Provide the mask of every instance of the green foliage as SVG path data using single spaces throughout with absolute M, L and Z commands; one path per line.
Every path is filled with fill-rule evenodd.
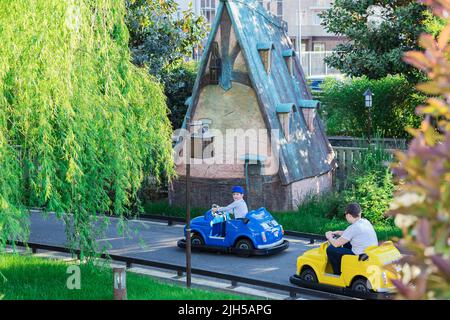
M 321 15 L 325 29 L 329 32 L 347 37 L 350 41 L 337 46 L 335 51 L 331 56 L 326 58 L 326 62 L 331 66 L 350 76 L 361 76 L 365 75 L 370 79 L 379 79 L 391 74 L 405 74 L 412 82 L 417 82 L 421 77 L 417 71 L 402 61 L 402 55 L 406 50 L 418 49 L 417 38 L 426 29 L 424 24 L 426 7 L 415 0 L 365 0 L 361 1 L 347 0 L 335 0 L 330 9 L 324 11 Z M 373 6 L 380 6 L 380 18 L 374 18 Z
M 372 136 L 374 132 L 382 132 L 384 137 L 402 138 L 407 137 L 406 127 L 416 127 L 420 125 L 421 118 L 415 114 L 415 105 L 425 102 L 425 96 L 419 93 L 407 80 L 404 76 L 397 75 L 387 77 L 377 80 L 370 80 L 364 76 L 360 78 L 352 78 L 342 81 L 330 78 L 326 80 L 323 86 L 322 107 L 321 112 L 325 119 L 327 135 L 367 136 L 369 127 L 368 109 L 365 105 L 363 94 L 369 87 L 373 94 L 373 107 L 371 108 Z
M 171 129 L 162 87 L 149 77 L 147 70 L 137 68 L 132 64 L 128 46 L 128 32 L 124 23 L 125 5 L 119 1 L 95 0 L 49 1 L 30 0 L 18 1 L 6 0 L 0 2 L 0 116 L 0 240 L 16 239 L 27 234 L 22 225 L 26 215 L 24 207 L 41 207 L 55 212 L 66 221 L 68 238 L 72 246 L 78 246 L 89 256 L 98 249 L 93 237 L 106 223 L 92 227 L 92 215 L 98 213 L 96 220 L 102 221 L 102 213 L 107 212 L 122 217 L 137 201 L 136 193 L 145 174 L 172 176 L 174 172 L 171 151 Z
M 375 225 L 392 225 L 393 221 L 385 216 L 385 213 L 389 207 L 389 205 L 393 198 L 394 186 L 393 177 L 388 166 L 392 156 L 379 145 L 375 144 L 362 151 L 361 157 L 354 160 L 351 173 L 349 174 L 347 183 L 349 186 L 343 192 L 343 202 L 340 207 L 340 212 L 343 212 L 346 204 L 353 202 L 357 202 L 361 205 L 363 216 Z
M 4 271 L 7 280 L 0 278 L 0 287 L 6 300 L 113 300 L 112 281 L 113 277 L 111 269 L 105 267 L 101 268 L 90 264 L 79 265 L 80 269 L 81 289 L 69 290 L 66 285 L 67 280 L 70 275 L 67 271 L 68 266 L 73 264 L 58 260 L 8 254 L 0 254 L 0 269 Z M 198 289 L 188 289 L 179 285 L 166 283 L 145 275 L 127 272 L 126 279 L 128 300 L 163 300 L 167 299 L 174 300 L 199 299 L 205 300 L 214 299 L 220 300 L 245 299 L 252 299 L 248 297 Z
M 424 22 L 425 28 L 425 32 L 434 36 L 435 37 L 437 37 L 444 28 L 446 24 L 446 20 L 437 16 L 433 15 L 431 11 L 427 11 L 426 10 L 425 15 L 426 18 Z
M 206 37 L 208 29 L 205 18 L 201 15 L 197 17 L 192 9 L 191 2 L 187 10 L 182 11 L 181 15 L 177 16 L 179 6 L 175 0 L 126 0 L 127 13 L 126 22 L 130 31 L 130 40 L 129 45 L 132 52 L 133 61 L 137 66 L 147 65 L 151 74 L 161 81 L 164 86 L 164 90 L 170 112 L 169 117 L 174 129 L 180 128 L 186 111 L 185 101 L 191 95 L 196 76 L 197 63 L 184 63 L 185 57 L 192 56 L 193 51 Z
M 174 129 L 181 128 L 182 123 L 187 110 L 186 99 L 191 96 L 197 73 L 198 63 L 194 62 L 181 62 L 167 68 L 161 76 L 161 79 L 164 84 L 164 90 L 167 97 L 167 103 L 170 110 L 169 118 Z
M 195 47 L 201 43 L 205 38 L 207 34 L 206 20 L 202 15 L 196 16 L 192 9 L 192 2 L 187 10 L 182 11 L 180 16 L 176 16 L 179 6 L 175 0 L 126 0 L 127 13 L 126 16 L 126 22 L 130 31 L 130 47 L 132 51 L 134 63 L 138 65 L 148 65 L 151 74 L 159 78 L 164 74 L 166 69 L 180 62 L 187 56 L 191 56 Z

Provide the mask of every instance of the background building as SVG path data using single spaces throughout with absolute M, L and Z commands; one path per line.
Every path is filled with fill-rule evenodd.
M 337 70 L 327 67 L 323 59 L 332 52 L 338 44 L 345 41 L 345 37 L 338 36 L 333 34 L 327 33 L 325 29 L 321 24 L 321 19 L 319 15 L 322 11 L 331 8 L 331 0 L 257 0 L 264 8 L 287 23 L 287 32 L 297 52 L 301 50 L 302 62 L 302 66 L 307 76 L 339 73 Z M 196 14 L 202 14 L 210 23 L 214 20 L 217 8 L 220 0 L 176 0 L 180 5 L 181 9 L 186 9 L 191 1 Z M 195 60 L 199 58 L 201 51 L 194 55 Z M 298 46 L 298 39 L 301 38 L 301 47 Z

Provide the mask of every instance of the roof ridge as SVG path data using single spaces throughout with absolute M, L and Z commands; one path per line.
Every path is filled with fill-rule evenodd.
M 279 28 L 284 30 L 284 27 L 283 22 L 280 18 L 268 11 L 263 8 L 258 2 L 254 0 L 250 0 L 254 6 L 250 6 L 249 0 L 230 0 L 227 2 L 232 2 L 239 3 L 246 6 L 250 9 L 253 10 L 262 16 L 268 21 L 272 24 Z

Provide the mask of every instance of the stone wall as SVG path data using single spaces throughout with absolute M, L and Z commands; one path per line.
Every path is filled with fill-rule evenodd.
M 324 192 L 329 191 L 333 188 L 333 172 L 331 171 L 327 173 L 320 176 L 310 178 L 295 182 L 290 185 L 291 199 L 291 206 L 294 208 L 298 206 L 308 195 L 315 195 L 320 194 Z
M 239 185 L 243 186 L 245 190 L 248 190 L 245 179 L 225 179 L 217 181 L 211 179 L 191 178 L 191 206 L 208 208 L 214 203 L 224 206 L 230 204 L 233 200 L 231 190 L 233 185 Z M 260 207 L 264 207 L 272 211 L 280 211 L 292 209 L 290 195 L 291 195 L 289 186 L 282 186 L 277 176 L 263 176 L 261 188 L 262 192 L 258 194 L 246 194 L 244 197 L 248 205 L 250 210 L 256 209 Z M 185 206 L 185 177 L 180 177 L 174 180 L 169 188 L 169 204 L 177 206 Z

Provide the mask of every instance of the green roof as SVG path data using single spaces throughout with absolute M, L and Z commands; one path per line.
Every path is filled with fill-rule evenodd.
M 279 113 L 287 113 L 291 112 L 292 109 L 295 108 L 295 104 L 291 103 L 281 103 L 276 106 L 276 112 Z
M 284 50 L 283 53 L 283 57 L 293 57 L 295 55 L 295 51 L 292 49 L 286 49 L 288 50 Z
M 316 100 L 306 100 L 302 99 L 301 101 L 300 99 L 300 105 L 298 105 L 302 108 L 318 108 L 320 105 L 320 101 Z
M 261 42 L 257 43 L 257 49 L 260 50 L 269 50 L 273 48 L 274 46 L 272 42 Z

